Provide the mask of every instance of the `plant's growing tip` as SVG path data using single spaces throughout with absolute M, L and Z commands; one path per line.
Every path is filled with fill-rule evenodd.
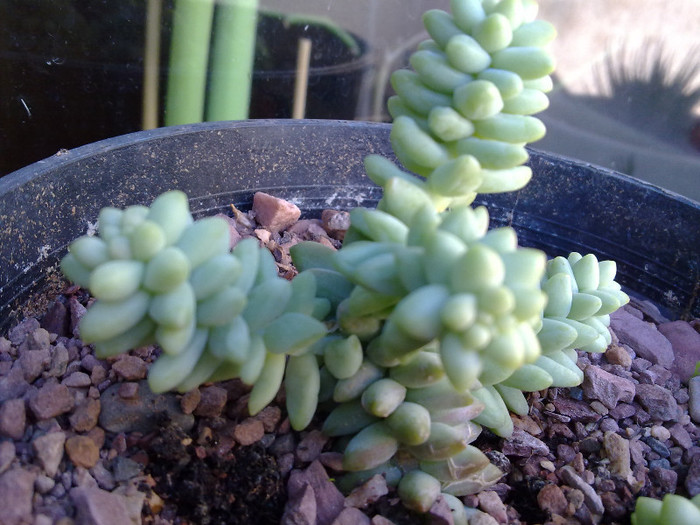
M 556 33 L 550 24 L 535 20 L 537 5 L 533 0 L 451 0 L 452 13 L 430 10 L 423 18 L 430 37 L 410 59 L 414 70 L 397 71 L 392 78 L 397 95 L 388 102 L 394 120 L 391 143 L 407 172 L 384 157 L 370 156 L 364 161 L 368 176 L 384 189 L 377 209 L 354 209 L 342 248 L 336 251 L 315 243 L 299 243 L 290 252 L 300 274 L 290 282 L 278 277 L 272 257 L 253 240 L 243 240 L 231 252 L 226 222 L 214 217 L 193 222 L 184 193 L 174 191 L 163 194 L 149 207 L 105 208 L 99 216 L 99 236 L 76 239 L 61 265 L 67 277 L 90 290 L 97 300 L 80 323 L 81 336 L 103 357 L 155 341 L 164 351 L 149 371 L 149 384 L 154 391 L 193 389 L 201 383 L 238 377 L 253 386 L 248 407 L 253 414 L 270 402 L 284 382 L 289 418 L 295 430 L 308 426 L 320 403 L 327 414 L 322 430 L 346 443 L 341 488 L 347 490 L 381 472 L 408 508 L 425 513 L 441 493 L 450 504 L 456 523 L 466 523 L 466 512 L 458 497 L 477 492 L 497 482 L 503 474 L 472 444 L 484 426 L 505 437 L 514 430 L 509 411 L 527 414 L 525 392 L 580 384 L 584 376 L 576 364 L 577 350 L 603 352 L 610 341 L 609 314 L 629 300 L 615 280 L 615 263 L 576 253 L 548 260 L 542 251 L 519 247 L 514 228 L 490 228 L 487 209 L 470 207 L 476 193 L 518 190 L 532 177 L 524 144 L 542 137 L 545 127 L 532 115 L 546 107 L 553 61 L 545 47 Z

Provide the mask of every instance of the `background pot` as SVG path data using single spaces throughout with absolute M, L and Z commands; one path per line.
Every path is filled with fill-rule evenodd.
M 71 148 L 142 129 L 142 97 L 144 70 L 144 42 L 146 2 L 139 0 L 110 1 L 102 0 L 6 0 L 0 3 L 0 116 L 0 176 L 49 156 L 62 149 Z M 257 53 L 252 88 L 250 118 L 287 118 L 291 115 L 298 38 L 305 35 L 313 41 L 306 110 L 307 118 L 355 119 L 364 76 L 373 66 L 373 58 L 365 41 L 353 35 L 357 45 L 354 51 L 329 26 L 297 23 L 285 25 L 278 15 L 261 13 L 258 29 Z M 173 0 L 163 0 L 163 14 L 161 22 L 160 97 L 161 119 L 167 76 Z
M 370 152 L 392 157 L 389 139 L 390 125 L 355 122 L 266 120 L 238 122 L 196 124 L 135 133 L 95 143 L 43 160 L 0 179 L 0 328 L 5 328 L 23 314 L 32 312 L 32 299 L 60 283 L 57 264 L 68 243 L 93 225 L 100 207 L 146 204 L 163 191 L 178 188 L 188 193 L 196 216 L 227 210 L 230 203 L 242 208 L 250 205 L 254 191 L 262 190 L 295 202 L 310 217 L 329 207 L 375 206 L 381 191 L 365 177 L 361 161 Z M 632 292 L 657 302 L 670 316 L 699 315 L 700 207 L 697 203 L 619 174 L 545 154 L 532 152 L 533 181 L 523 190 L 510 194 L 482 196 L 477 203 L 488 205 L 493 225 L 510 224 L 518 231 L 522 245 L 541 248 L 551 255 L 567 254 L 574 250 L 618 261 L 618 280 Z

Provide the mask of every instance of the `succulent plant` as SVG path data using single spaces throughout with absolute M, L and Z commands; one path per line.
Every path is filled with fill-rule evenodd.
M 159 196 L 150 207 L 106 208 L 99 214 L 99 236 L 77 238 L 61 265 L 67 277 L 90 290 L 96 300 L 80 323 L 81 337 L 103 357 L 155 341 L 164 351 L 148 372 L 152 390 L 190 390 L 201 383 L 238 377 L 252 386 L 248 410 L 254 414 L 270 402 L 283 382 L 292 428 L 305 429 L 321 403 L 327 414 L 322 430 L 344 442 L 344 477 L 338 481 L 345 490 L 381 471 L 408 508 L 425 513 L 442 493 L 458 523 L 466 523 L 465 509 L 457 497 L 477 492 L 498 481 L 502 474 L 473 443 L 484 426 L 504 437 L 513 431 L 510 412 L 528 413 L 524 392 L 579 384 L 584 377 L 576 364 L 577 350 L 603 352 L 609 343 L 609 314 L 629 300 L 615 280 L 615 263 L 576 253 L 548 260 L 542 251 L 519 247 L 516 232 L 510 227 L 490 229 L 487 208 L 470 206 L 477 193 L 513 191 L 523 187 L 531 176 L 524 144 L 542 137 L 545 128 L 532 114 L 546 108 L 553 61 L 545 47 L 555 34 L 552 25 L 535 19 L 537 4 L 531 0 L 451 0 L 452 14 L 432 9 L 423 17 L 430 37 L 409 60 L 415 70 L 397 71 L 391 79 L 397 94 L 388 103 L 394 119 L 391 135 L 393 149 L 408 172 L 384 157 L 369 155 L 364 162 L 368 176 L 384 190 L 377 209 L 354 208 L 342 248 L 336 251 L 314 242 L 297 243 L 290 251 L 299 274 L 290 282 L 277 276 L 272 256 L 252 240 L 243 240 L 231 252 L 226 222 L 216 217 L 193 221 L 184 193 L 173 191 Z
M 700 495 L 697 495 L 691 499 L 687 499 L 681 496 L 674 494 L 667 494 L 660 500 L 647 497 L 639 497 L 636 503 L 635 510 L 631 517 L 631 521 L 632 525 L 665 525 L 669 524 L 678 525 L 695 525 L 700 523 Z

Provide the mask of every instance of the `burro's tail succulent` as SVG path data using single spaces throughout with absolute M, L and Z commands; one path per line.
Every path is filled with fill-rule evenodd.
M 325 316 L 330 307 L 328 301 L 316 296 L 316 282 L 312 274 L 302 275 L 293 283 L 279 277 L 272 255 L 251 239 L 240 241 L 232 252 L 229 247 L 229 227 L 225 220 L 214 217 L 193 221 L 185 193 L 171 190 L 156 198 L 150 207 L 132 206 L 125 209 L 104 208 L 98 216 L 98 236 L 84 236 L 73 242 L 60 266 L 69 279 L 88 289 L 96 299 L 80 322 L 80 336 L 84 342 L 93 344 L 98 356 L 107 357 L 150 343 L 157 343 L 163 352 L 150 369 L 148 379 L 150 388 L 155 392 L 172 390 L 188 391 L 204 382 L 240 377 L 244 382 L 254 385 L 249 402 L 250 413 L 257 413 L 273 399 L 284 379 L 291 394 L 288 406 L 291 421 L 295 428 L 305 428 L 315 412 L 319 378 L 314 355 L 308 353 L 312 343 L 326 335 L 326 325 L 316 318 Z
M 668 524 L 681 525 L 694 525 L 700 523 L 700 495 L 697 495 L 691 499 L 687 499 L 681 496 L 674 494 L 667 494 L 660 500 L 647 497 L 639 497 L 636 503 L 635 510 L 631 517 L 631 521 L 632 525 L 664 525 Z
M 532 0 L 451 0 L 451 13 L 432 9 L 423 17 L 430 37 L 409 60 L 414 69 L 397 71 L 391 79 L 397 95 L 388 102 L 394 122 L 390 140 L 402 167 L 373 154 L 364 159 L 367 175 L 384 190 L 377 209 L 354 208 L 342 248 L 336 251 L 315 243 L 299 243 L 290 250 L 299 274 L 291 282 L 278 277 L 272 256 L 253 240 L 244 240 L 230 251 L 227 224 L 219 218 L 192 220 L 186 196 L 177 190 L 162 194 L 149 207 L 105 208 L 98 217 L 99 236 L 81 237 L 71 244 L 61 267 L 68 278 L 89 290 L 96 299 L 80 323 L 80 336 L 104 357 L 149 343 L 157 343 L 163 351 L 148 372 L 151 389 L 188 391 L 205 382 L 238 378 L 251 385 L 250 413 L 262 410 L 284 383 L 290 422 L 295 429 L 306 428 L 322 402 L 325 418 L 322 430 L 344 444 L 345 475 L 338 481 L 344 490 L 381 472 L 408 508 L 425 513 L 441 493 L 452 509 L 455 523 L 467 524 L 467 512 L 458 497 L 481 491 L 503 475 L 473 443 L 484 426 L 506 438 L 513 430 L 510 413 L 527 414 L 526 391 L 578 385 L 584 376 L 576 364 L 578 350 L 602 353 L 610 342 L 609 314 L 629 300 L 615 280 L 616 263 L 577 253 L 548 260 L 542 251 L 519 246 L 514 228 L 490 228 L 487 208 L 471 206 L 476 194 L 520 190 L 531 177 L 525 144 L 543 137 L 544 125 L 533 115 L 547 107 L 553 61 L 546 47 L 556 33 L 550 24 L 535 19 L 538 5 Z

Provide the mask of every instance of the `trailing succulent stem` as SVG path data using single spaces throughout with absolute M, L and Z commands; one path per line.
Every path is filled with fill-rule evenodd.
M 384 157 L 368 156 L 364 164 L 369 177 L 384 189 L 377 209 L 354 209 L 342 249 L 336 251 L 316 243 L 300 243 L 290 251 L 300 274 L 291 282 L 278 277 L 271 255 L 252 240 L 243 240 L 230 251 L 227 223 L 215 217 L 193 222 L 184 193 L 165 192 L 148 207 L 106 208 L 99 215 L 99 236 L 77 238 L 61 264 L 66 277 L 89 289 L 96 299 L 80 324 L 81 336 L 104 357 L 156 342 L 164 351 L 148 372 L 151 389 L 188 391 L 205 382 L 237 378 L 252 386 L 248 410 L 254 414 L 266 406 L 284 383 L 290 421 L 295 430 L 307 427 L 321 402 L 325 412 L 324 433 L 346 439 L 342 487 L 347 489 L 381 471 L 409 508 L 425 513 L 441 492 L 453 508 L 456 523 L 467 523 L 464 508 L 457 497 L 477 492 L 496 482 L 503 474 L 472 444 L 484 426 L 505 437 L 513 431 L 510 413 L 528 413 L 524 392 L 581 384 L 583 374 L 576 364 L 577 350 L 602 353 L 610 342 L 609 314 L 629 300 L 615 280 L 616 263 L 574 253 L 547 261 L 542 251 L 520 247 L 512 227 L 490 229 L 487 209 L 470 206 L 476 194 L 520 190 L 531 177 L 524 144 L 542 137 L 545 127 L 532 115 L 546 107 L 553 61 L 545 47 L 556 33 L 550 24 L 535 19 L 537 4 L 531 0 L 452 0 L 452 13 L 430 10 L 423 17 L 430 37 L 409 60 L 414 69 L 397 71 L 391 79 L 397 94 L 388 103 L 394 119 L 391 135 L 393 148 L 407 172 Z
M 692 525 L 700 523 L 700 495 L 697 495 L 691 499 L 687 499 L 681 496 L 674 494 L 666 494 L 661 501 L 647 497 L 639 497 L 636 503 L 635 510 L 631 517 L 631 521 L 632 525 L 664 525 L 668 524 L 681 525 Z

